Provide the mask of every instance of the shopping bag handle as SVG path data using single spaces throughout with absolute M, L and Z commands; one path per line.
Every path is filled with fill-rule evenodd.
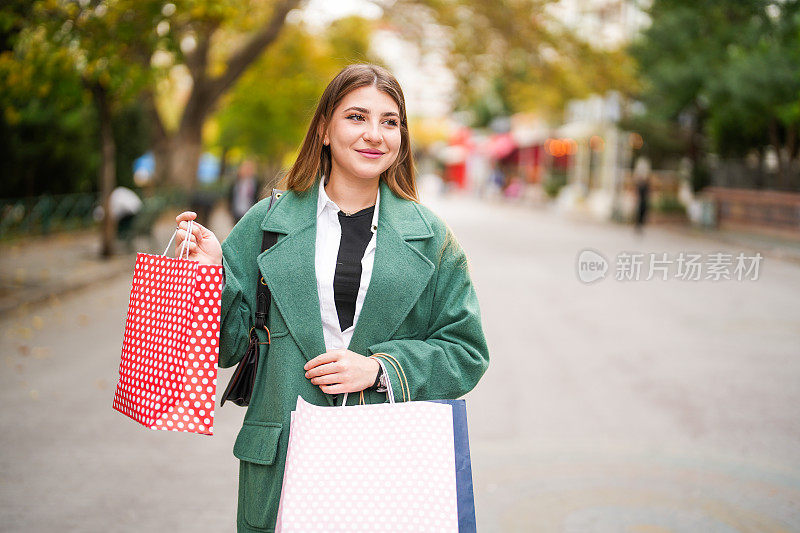
M 187 238 L 183 241 L 178 258 L 183 258 L 184 249 L 186 252 L 186 259 L 188 260 L 189 253 L 188 246 L 191 237 L 194 221 L 189 219 L 187 229 Z M 170 248 L 177 234 L 178 229 L 176 228 L 163 254 L 161 255 L 166 255 Z
M 387 379 L 387 390 L 386 392 L 389 399 L 389 403 L 394 404 L 395 402 L 391 381 L 392 380 Z M 384 363 L 381 359 L 376 357 L 375 359 L 379 364 L 384 375 L 388 375 L 385 368 Z M 348 393 L 346 392 L 344 395 L 341 407 L 345 407 L 347 402 Z

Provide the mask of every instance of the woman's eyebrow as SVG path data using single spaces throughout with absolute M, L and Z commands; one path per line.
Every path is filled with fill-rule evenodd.
M 368 109 L 360 107 L 351 106 L 351 107 L 343 111 L 346 112 L 352 110 L 367 114 L 370 114 L 370 111 Z M 395 112 L 386 112 L 381 115 L 384 116 L 395 116 L 399 117 L 399 114 Z

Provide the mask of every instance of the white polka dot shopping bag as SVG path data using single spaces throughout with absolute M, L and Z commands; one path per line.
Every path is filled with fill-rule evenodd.
M 217 265 L 203 265 L 187 259 L 139 253 L 136 260 L 124 335 L 118 381 L 112 407 L 150 429 L 179 431 L 212 435 L 217 374 L 223 266 Z
M 460 491 L 466 471 L 459 471 L 458 444 L 454 445 L 454 408 L 451 404 L 417 401 L 337 407 L 315 406 L 298 397 L 296 410 L 291 413 L 289 443 L 275 532 L 443 532 L 474 531 L 474 504 L 472 500 L 471 473 L 469 468 L 469 502 L 463 507 Z

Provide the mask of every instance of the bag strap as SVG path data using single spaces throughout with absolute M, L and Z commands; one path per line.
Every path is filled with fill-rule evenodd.
M 266 329 L 268 311 L 271 301 L 271 293 L 267 284 L 263 277 L 264 276 L 260 276 L 257 285 L 257 295 L 255 317 L 255 329 Z M 277 242 L 278 233 L 273 232 L 263 231 L 262 241 L 261 254 Z M 271 208 L 275 200 L 281 196 L 285 191 L 273 188 L 268 207 L 268 211 Z

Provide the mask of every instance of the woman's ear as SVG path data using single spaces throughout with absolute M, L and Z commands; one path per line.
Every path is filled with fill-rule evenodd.
M 318 133 L 323 139 L 323 144 L 327 146 L 329 143 L 329 141 L 327 133 L 327 129 L 325 126 L 325 122 L 323 121 L 319 124 Z

